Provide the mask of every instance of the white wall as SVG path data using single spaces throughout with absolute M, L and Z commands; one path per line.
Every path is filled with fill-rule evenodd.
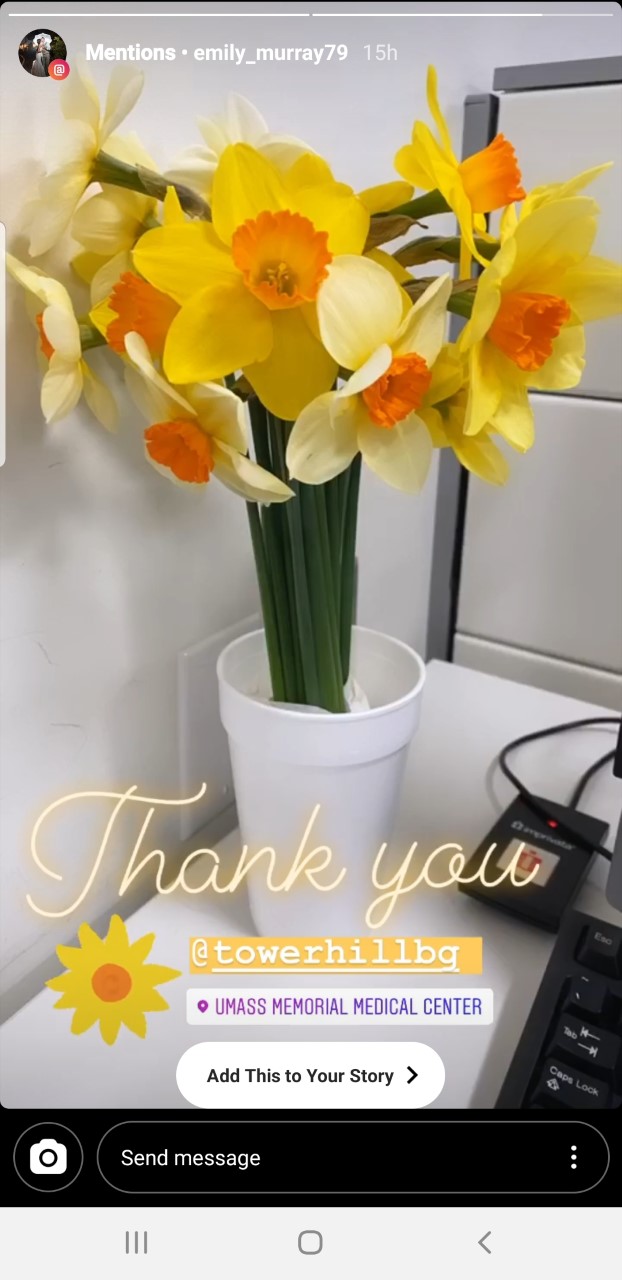
M 39 410 L 33 335 L 17 290 L 11 289 L 7 461 L 2 478 L 2 753 L 3 985 L 10 988 L 74 931 L 80 919 L 66 919 L 47 928 L 27 910 L 23 897 L 34 881 L 28 854 L 29 831 L 39 810 L 65 791 L 136 783 L 154 792 L 176 792 L 176 655 L 180 649 L 242 617 L 257 606 L 243 506 L 213 483 L 205 493 L 190 495 L 168 484 L 144 464 L 136 419 L 128 413 L 118 439 L 111 439 L 80 409 L 57 427 L 45 429 Z M 219 111 L 226 91 L 238 88 L 258 104 L 274 129 L 298 134 L 331 159 L 337 175 L 357 187 L 392 178 L 392 154 L 408 138 L 413 118 L 425 112 L 425 67 L 435 61 L 454 137 L 459 145 L 463 99 L 467 93 L 491 89 L 494 66 L 608 54 L 621 16 L 599 22 L 590 17 L 530 19 L 527 11 L 578 9 L 567 5 L 520 5 L 521 18 L 447 19 L 447 5 L 400 6 L 440 17 L 303 20 L 281 19 L 122 18 L 126 5 L 106 5 L 106 18 L 55 18 L 68 45 L 68 61 L 87 42 L 187 45 L 348 43 L 349 59 L 317 69 L 305 64 L 234 68 L 229 64 L 146 64 L 146 90 L 129 123 L 163 168 L 183 145 L 199 140 L 193 118 Z M 360 618 L 424 648 L 436 477 L 433 473 L 424 496 L 409 500 L 366 478 L 362 496 Z M 33 20 L 9 16 L 6 5 L 0 14 L 3 91 L 2 179 L 10 248 L 24 255 L 19 216 L 59 117 L 52 82 L 27 79 L 17 61 L 17 43 Z M 54 852 L 56 867 L 83 879 L 85 851 L 92 848 L 86 821 L 74 823 Z M 381 39 L 398 49 L 397 64 L 366 63 L 363 46 Z M 90 920 L 114 903 L 114 875 L 89 902 Z M 314 5 L 314 12 L 381 10 L 381 5 Z M 96 63 L 92 75 L 103 89 L 109 66 Z M 53 909 L 55 889 L 35 882 Z M 478 12 L 515 7 L 479 3 Z M 308 11 L 306 5 L 289 3 L 286 9 Z M 592 11 L 611 11 L 611 5 L 592 5 Z M 82 2 L 80 11 L 102 9 Z

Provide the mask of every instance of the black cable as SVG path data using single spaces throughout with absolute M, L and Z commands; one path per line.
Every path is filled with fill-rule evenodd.
M 569 802 L 569 808 L 573 809 L 577 809 L 586 787 L 594 775 L 603 767 L 614 759 L 616 754 L 615 749 L 607 753 L 589 767 L 579 780 Z
M 590 853 L 596 852 L 611 862 L 612 853 L 603 846 L 594 845 L 568 823 L 542 805 L 513 772 L 507 763 L 507 757 L 510 752 L 523 745 L 581 727 L 588 727 L 606 724 L 613 724 L 620 726 L 620 717 L 597 717 L 568 722 L 522 736 L 506 745 L 498 756 L 498 764 L 501 771 L 515 788 L 523 800 L 534 813 L 546 822 L 554 821 L 562 833 L 572 838 L 574 844 Z

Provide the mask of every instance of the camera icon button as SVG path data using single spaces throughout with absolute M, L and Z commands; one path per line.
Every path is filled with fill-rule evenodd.
M 14 1167 L 21 1180 L 32 1189 L 45 1193 L 62 1191 L 73 1183 L 81 1171 L 84 1158 L 82 1146 L 74 1132 L 64 1125 L 55 1122 L 42 1122 L 32 1126 L 21 1134 L 14 1148 Z

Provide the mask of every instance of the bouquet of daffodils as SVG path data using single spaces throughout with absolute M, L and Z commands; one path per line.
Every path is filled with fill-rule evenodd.
M 39 269 L 9 257 L 9 270 L 31 296 L 45 367 L 41 392 L 42 413 L 49 424 L 69 413 L 81 397 L 105 428 L 116 424 L 113 394 L 89 366 L 88 351 L 104 344 L 123 365 L 129 392 L 143 418 L 146 459 L 165 476 L 183 485 L 208 486 L 215 478 L 246 500 L 260 591 L 274 700 L 342 712 L 349 710 L 357 512 L 362 461 L 390 486 L 414 494 L 425 483 L 434 449 L 451 448 L 463 466 L 487 482 L 504 484 L 509 468 L 498 440 L 523 453 L 535 438 L 528 390 L 563 390 L 579 384 L 584 364 L 584 323 L 621 310 L 621 270 L 591 253 L 599 206 L 583 191 L 607 165 L 526 194 L 514 148 L 502 135 L 466 161 L 459 162 L 438 100 L 435 69 L 428 70 L 427 90 L 432 126 L 419 120 L 393 160 L 399 178 L 357 193 L 334 175 L 327 161 L 299 139 L 270 133 L 260 114 L 243 98 L 232 97 L 222 120 L 199 120 L 202 139 L 161 174 L 136 137 L 116 132 L 142 91 L 142 75 L 122 66 L 112 76 L 103 112 L 93 82 L 76 69 L 62 89 L 61 162 L 43 178 L 30 218 L 31 256 L 43 255 L 68 230 L 82 248 L 70 265 L 91 291 L 91 309 L 77 317 L 68 289 Z M 458 222 L 455 236 L 432 235 L 428 219 L 452 210 Z M 464 320 L 457 342 L 447 342 L 448 311 Z M 497 236 L 487 230 L 487 214 L 501 210 Z

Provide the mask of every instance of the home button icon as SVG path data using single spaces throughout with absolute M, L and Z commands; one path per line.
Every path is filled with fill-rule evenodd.
M 323 1238 L 320 1232 L 313 1230 L 305 1230 L 300 1233 L 298 1237 L 298 1250 L 305 1255 L 316 1255 L 322 1252 L 323 1246 Z

